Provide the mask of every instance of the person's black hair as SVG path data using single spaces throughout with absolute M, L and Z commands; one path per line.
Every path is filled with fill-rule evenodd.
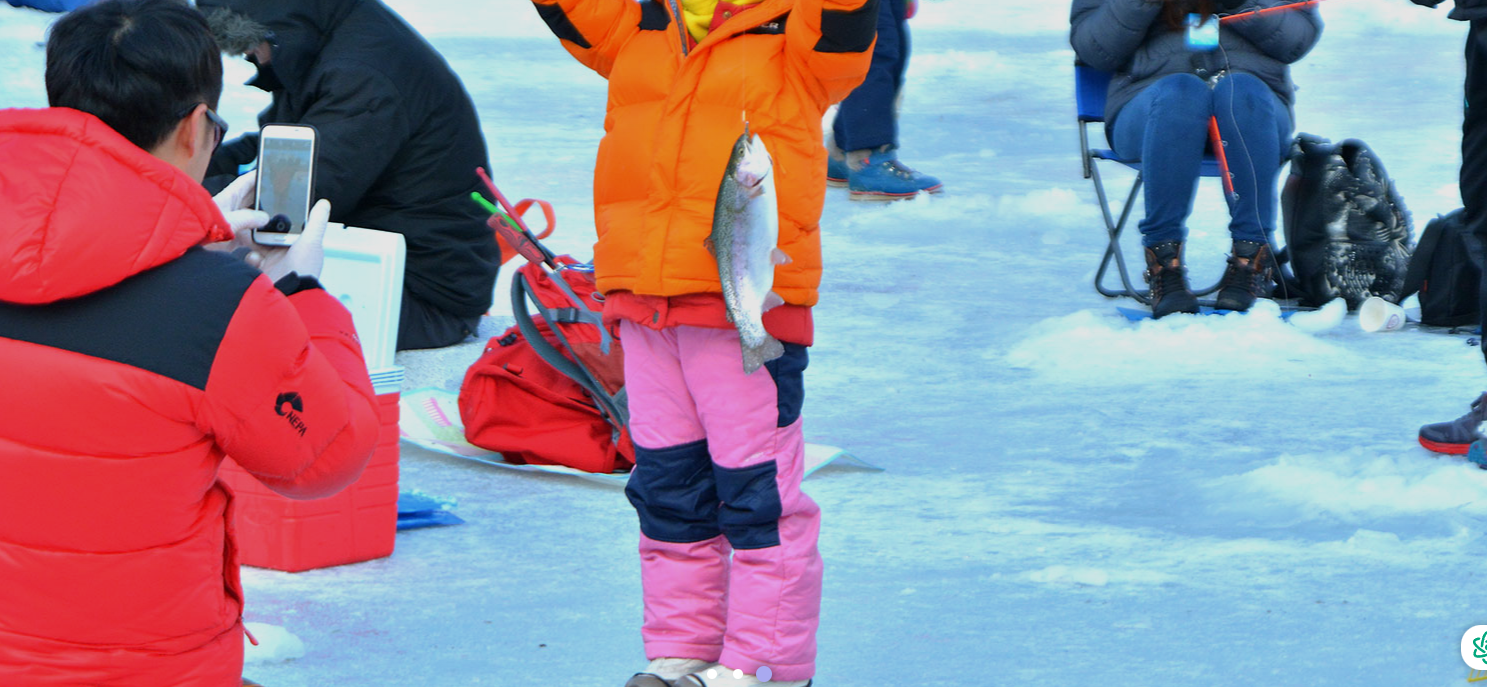
M 215 110 L 222 91 L 222 65 L 220 51 L 202 14 L 182 0 L 101 0 L 71 12 L 54 23 L 47 40 L 45 81 L 50 106 L 71 108 L 92 114 L 140 148 L 150 150 L 161 144 L 195 104 L 202 103 Z

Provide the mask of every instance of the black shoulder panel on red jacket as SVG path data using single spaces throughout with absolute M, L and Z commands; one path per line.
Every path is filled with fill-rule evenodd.
M 194 247 L 180 258 L 134 276 L 110 288 L 78 298 L 40 305 L 0 304 L 0 337 L 62 349 L 143 369 L 204 390 L 219 346 L 246 290 L 262 273 L 226 254 Z

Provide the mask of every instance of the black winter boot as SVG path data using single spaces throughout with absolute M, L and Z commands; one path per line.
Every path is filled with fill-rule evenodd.
M 1238 240 L 1234 244 L 1214 307 L 1219 310 L 1246 311 L 1251 307 L 1257 298 L 1268 296 L 1274 262 L 1268 243 Z
M 1150 288 L 1153 317 L 1158 319 L 1173 313 L 1199 313 L 1196 296 L 1191 292 L 1182 259 L 1183 245 L 1182 241 L 1167 241 L 1145 248 L 1147 267 L 1145 278 Z

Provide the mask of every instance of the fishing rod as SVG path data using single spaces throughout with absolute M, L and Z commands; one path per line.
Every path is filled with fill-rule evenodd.
M 1228 198 L 1232 201 L 1237 197 L 1229 167 L 1223 141 L 1219 129 L 1216 117 L 1210 117 L 1209 133 L 1212 146 L 1220 171 L 1221 180 Z M 1305 0 L 1296 2 L 1219 17 L 1219 24 L 1240 21 L 1262 15 L 1278 12 L 1302 9 L 1320 4 L 1324 0 Z
M 1230 172 L 1223 140 L 1220 133 L 1216 117 L 1210 117 L 1209 128 L 1209 134 L 1213 149 L 1220 171 L 1221 180 L 1228 199 L 1232 202 L 1237 198 L 1232 176 Z
M 1324 0 L 1304 0 L 1304 1 L 1275 6 L 1273 7 L 1253 10 L 1236 14 L 1227 15 L 1218 19 L 1221 24 L 1235 21 L 1239 21 L 1258 16 L 1272 13 L 1306 8 L 1320 4 Z

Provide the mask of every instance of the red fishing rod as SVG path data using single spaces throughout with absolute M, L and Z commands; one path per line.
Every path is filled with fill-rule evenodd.
M 1303 0 L 1305 1 L 1281 5 L 1268 8 L 1258 9 L 1222 17 L 1219 20 L 1221 24 L 1233 21 L 1238 21 L 1258 16 L 1277 12 L 1300 9 L 1320 4 L 1324 0 Z
M 1237 195 L 1234 188 L 1232 176 L 1230 173 L 1224 145 L 1219 129 L 1216 117 L 1211 117 L 1209 124 L 1209 134 L 1214 154 L 1219 165 L 1221 180 L 1227 197 L 1231 202 L 1236 199 Z
M 1209 132 L 1213 150 L 1220 169 L 1222 183 L 1228 198 L 1232 200 L 1237 196 L 1235 191 L 1216 117 L 1210 117 Z M 1247 19 L 1271 13 L 1302 9 L 1320 4 L 1324 0 L 1305 0 L 1297 2 L 1224 16 L 1219 18 L 1220 24 Z

